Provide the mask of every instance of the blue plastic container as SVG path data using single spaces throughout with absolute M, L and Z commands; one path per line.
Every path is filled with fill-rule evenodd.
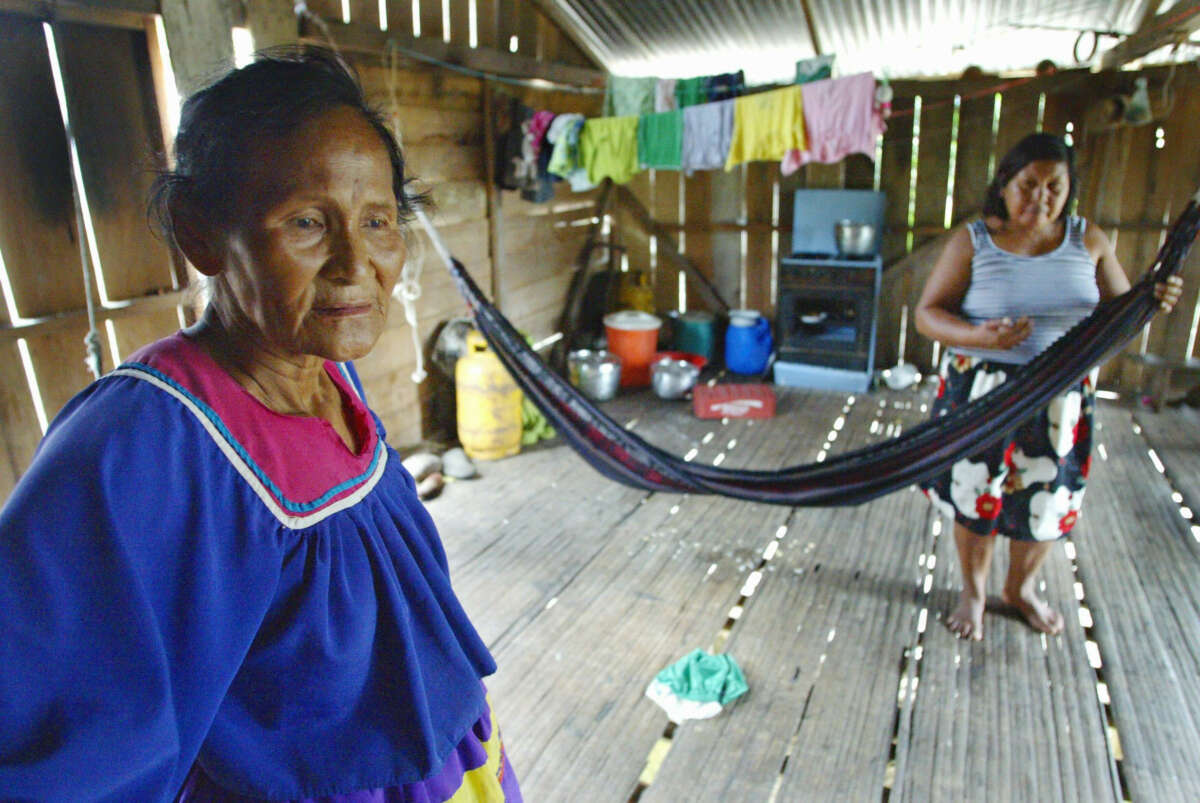
M 755 310 L 735 310 L 730 312 L 730 323 L 726 332 L 725 345 L 725 361 L 727 369 L 738 374 L 762 374 L 766 369 L 774 346 L 769 321 Z

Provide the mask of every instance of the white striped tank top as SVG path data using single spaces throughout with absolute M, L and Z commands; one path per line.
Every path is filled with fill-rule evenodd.
M 1096 264 L 1084 246 L 1083 238 L 1086 220 L 1071 215 L 1066 220 L 1066 232 L 1061 244 L 1054 250 L 1038 256 L 1027 256 L 1010 253 L 995 245 L 983 220 L 974 220 L 968 227 L 974 251 L 971 267 L 971 282 L 961 304 L 961 315 L 974 325 L 990 319 L 1029 317 L 1033 323 L 1033 333 L 1026 340 L 1009 350 L 992 350 L 954 347 L 961 354 L 1007 363 L 1022 364 L 1031 360 L 1092 311 L 1099 302 L 1099 291 L 1096 280 Z

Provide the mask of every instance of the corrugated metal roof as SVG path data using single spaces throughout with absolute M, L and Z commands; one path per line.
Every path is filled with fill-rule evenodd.
M 1102 31 L 1127 34 L 1136 30 L 1150 6 L 1164 12 L 1175 3 L 1150 0 L 827 0 L 745 0 L 741 2 L 716 2 L 712 0 L 553 0 L 568 19 L 576 20 L 576 33 L 613 74 L 685 77 L 745 69 L 750 84 L 793 79 L 795 61 L 823 52 L 836 54 L 838 73 L 847 74 L 867 70 L 894 78 L 954 76 L 973 64 L 991 73 L 1031 69 L 1044 58 L 1064 67 L 1076 64 L 1072 52 L 1081 31 Z M 1090 34 L 1083 37 L 1080 56 L 1087 56 L 1093 42 Z M 1102 52 L 1118 40 L 1101 36 L 1097 52 Z

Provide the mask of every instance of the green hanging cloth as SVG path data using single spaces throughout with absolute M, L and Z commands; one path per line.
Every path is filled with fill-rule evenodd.
M 674 110 L 654 114 L 644 115 L 639 118 L 637 134 L 638 160 L 642 168 L 680 170 L 681 163 L 683 128 L 683 110 Z

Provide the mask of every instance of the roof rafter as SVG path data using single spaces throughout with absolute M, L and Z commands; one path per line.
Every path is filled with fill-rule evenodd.
M 1114 69 L 1162 47 L 1185 39 L 1200 27 L 1200 0 L 1185 0 L 1163 13 L 1144 19 L 1138 30 L 1123 39 L 1100 57 L 1099 69 Z M 1149 10 L 1156 9 L 1159 3 L 1151 3 Z

